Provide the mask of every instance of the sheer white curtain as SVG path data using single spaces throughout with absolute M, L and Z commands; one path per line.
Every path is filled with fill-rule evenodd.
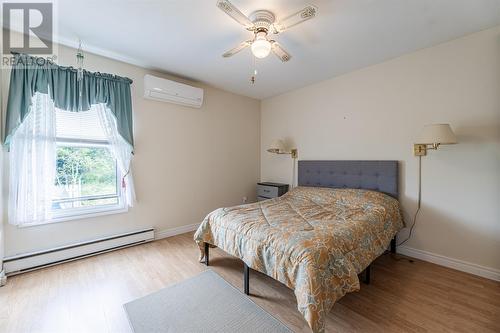
M 52 100 L 49 95 L 37 93 L 33 96 L 29 114 L 12 136 L 10 146 L 9 209 L 9 223 L 16 225 L 34 224 L 48 222 L 51 218 L 56 162 L 56 111 Z M 130 167 L 132 148 L 122 137 L 118 132 L 115 116 L 105 104 L 92 105 L 92 109 L 97 111 L 99 122 L 108 142 L 112 154 L 117 161 L 117 165 L 122 176 L 121 186 L 123 190 L 125 202 L 128 206 L 132 206 L 135 201 L 135 192 Z
M 129 143 L 126 142 L 119 133 L 117 128 L 116 119 L 111 110 L 104 104 L 92 105 L 92 109 L 96 109 L 99 116 L 100 123 L 110 145 L 111 152 L 116 159 L 118 167 L 122 176 L 122 182 L 121 186 L 124 191 L 126 203 L 128 206 L 132 207 L 135 201 L 135 194 L 133 180 L 130 165 L 132 154 L 132 148 Z
M 54 104 L 49 95 L 37 93 L 33 96 L 29 114 L 16 131 L 11 140 L 10 149 L 9 206 L 8 210 L 9 218 L 9 223 L 16 225 L 33 224 L 44 222 L 50 220 L 51 216 L 52 195 L 55 173 L 56 145 L 56 122 Z

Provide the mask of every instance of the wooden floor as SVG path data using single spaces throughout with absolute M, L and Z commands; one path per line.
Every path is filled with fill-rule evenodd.
M 123 307 L 125 303 L 197 274 L 208 268 L 197 262 L 198 251 L 190 233 L 20 275 L 9 278 L 6 286 L 0 289 L 0 332 L 131 332 Z M 385 255 L 375 261 L 371 285 L 362 285 L 361 291 L 349 294 L 340 300 L 330 312 L 327 322 L 327 332 L 500 332 L 500 283 L 477 277 L 421 261 L 410 262 L 402 257 Z M 253 300 L 296 332 L 309 332 L 307 325 L 297 310 L 293 292 L 278 282 L 259 273 L 251 272 L 250 289 Z M 214 248 L 211 252 L 211 268 L 236 287 L 242 290 L 242 262 Z M 208 309 L 211 303 L 207 300 Z

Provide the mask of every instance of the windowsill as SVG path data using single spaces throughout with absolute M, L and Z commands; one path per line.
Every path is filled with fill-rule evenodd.
M 49 220 L 44 222 L 28 224 L 23 224 L 18 226 L 18 228 L 34 227 L 44 225 L 50 224 L 70 221 L 84 219 L 92 218 L 96 217 L 109 215 L 120 214 L 128 212 L 128 207 L 126 204 L 125 207 L 115 207 L 111 208 L 111 207 L 89 210 L 78 214 L 56 216 Z

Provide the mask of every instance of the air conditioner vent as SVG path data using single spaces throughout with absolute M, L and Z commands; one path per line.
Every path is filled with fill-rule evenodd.
M 191 86 L 177 82 L 157 77 L 147 74 L 144 78 L 144 97 L 148 99 L 182 105 L 197 108 L 201 108 L 203 101 L 203 89 Z

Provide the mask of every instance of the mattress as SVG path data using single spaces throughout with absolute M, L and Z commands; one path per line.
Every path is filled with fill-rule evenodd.
M 403 226 L 399 203 L 396 199 L 380 192 L 357 189 L 341 189 L 306 187 L 297 187 L 281 197 L 251 204 L 218 209 L 208 214 L 193 237 L 200 247 L 202 257 L 204 242 L 217 246 L 226 252 L 243 260 L 248 266 L 281 282 L 293 290 L 297 299 L 298 309 L 314 332 L 323 332 L 325 328 L 325 317 L 337 300 L 347 293 L 359 290 L 360 286 L 358 276 L 371 262 L 386 250 L 391 240 Z

